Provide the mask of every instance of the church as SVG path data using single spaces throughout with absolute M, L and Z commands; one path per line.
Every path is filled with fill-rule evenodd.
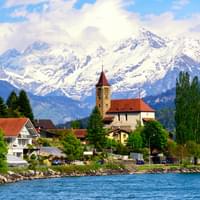
M 111 87 L 107 79 L 103 70 L 102 71 L 98 82 L 96 85 L 96 104 L 102 116 L 105 127 L 108 131 L 107 134 L 109 138 L 114 139 L 120 143 L 125 144 L 128 138 L 128 135 L 135 129 L 138 124 L 144 125 L 145 121 L 154 120 L 155 118 L 155 110 L 145 103 L 141 98 L 131 99 L 111 99 Z

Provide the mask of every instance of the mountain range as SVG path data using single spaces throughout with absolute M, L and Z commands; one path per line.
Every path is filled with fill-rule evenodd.
M 35 115 L 40 118 L 51 118 L 57 123 L 76 118 L 86 117 L 89 114 L 94 104 L 95 85 L 102 69 L 102 65 L 108 79 L 112 87 L 113 98 L 119 98 L 144 97 L 149 96 L 156 101 L 157 96 L 168 91 L 175 87 L 176 79 L 180 71 L 188 71 L 191 76 L 200 75 L 200 38 L 196 39 L 188 37 L 170 38 L 163 38 L 145 29 L 141 29 L 138 34 L 118 42 L 93 49 L 87 50 L 78 45 L 66 44 L 51 44 L 41 41 L 37 41 L 27 47 L 25 50 L 21 51 L 14 49 L 9 49 L 0 56 L 0 84 L 6 84 L 8 88 L 13 87 L 18 90 L 22 88 L 28 92 L 32 103 Z

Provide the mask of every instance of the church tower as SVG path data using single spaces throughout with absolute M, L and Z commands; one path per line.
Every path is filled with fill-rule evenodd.
M 98 108 L 103 118 L 105 117 L 106 113 L 110 107 L 111 101 L 111 93 L 110 84 L 108 82 L 104 72 L 103 73 L 103 69 L 102 71 L 98 82 L 96 85 L 96 105 Z

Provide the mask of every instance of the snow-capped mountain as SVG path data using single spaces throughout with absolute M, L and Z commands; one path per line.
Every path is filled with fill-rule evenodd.
M 142 96 L 158 94 L 174 87 L 178 73 L 182 70 L 189 71 L 192 75 L 196 75 L 200 76 L 200 40 L 189 38 L 163 38 L 147 30 L 141 29 L 139 34 L 113 44 L 102 46 L 92 51 L 86 51 L 82 46 L 63 44 L 52 45 L 39 41 L 35 42 L 26 48 L 24 51 L 20 52 L 15 49 L 10 49 L 0 56 L 0 80 L 5 80 L 18 88 L 22 88 L 36 95 L 56 95 L 65 96 L 72 99 L 83 101 L 93 94 L 95 83 L 96 83 L 102 68 L 102 62 L 107 76 L 112 86 L 112 90 L 115 96 L 120 96 L 133 97 L 138 95 L 140 90 Z

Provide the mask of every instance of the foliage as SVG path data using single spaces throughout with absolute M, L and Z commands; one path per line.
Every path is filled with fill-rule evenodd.
M 34 154 L 33 153 L 30 157 L 30 158 L 27 159 L 27 160 L 29 164 L 28 168 L 32 170 L 36 170 L 36 166 L 37 167 L 39 163 L 36 155 Z
M 8 113 L 7 107 L 4 102 L 4 101 L 0 96 L 0 117 L 7 117 Z
M 16 93 L 14 92 L 16 91 L 12 91 L 9 96 L 6 102 L 6 103 L 8 107 L 9 108 L 13 110 L 19 109 L 18 108 L 18 97 Z
M 34 117 L 30 103 L 26 93 L 24 90 L 21 90 L 19 94 L 18 102 L 19 108 L 20 113 L 24 116 L 28 118 L 32 121 L 34 120 Z
M 199 124 L 200 120 L 200 87 L 198 79 L 198 77 L 194 77 L 194 78 L 191 82 L 189 74 L 186 72 L 181 72 L 179 75 L 179 79 L 177 79 L 176 86 L 176 95 L 175 102 L 176 110 L 175 114 L 176 128 L 176 135 L 177 143 L 180 144 L 186 144 L 188 140 L 189 141 L 195 141 L 196 143 L 200 143 L 200 128 Z
M 150 145 L 151 150 L 153 149 L 157 149 L 163 151 L 167 144 L 168 133 L 167 132 L 158 121 L 149 121 L 145 123 L 144 128 L 141 135 L 143 139 L 144 145 L 145 147 L 149 147 Z
M 117 143 L 116 149 L 116 153 L 122 155 L 126 155 L 130 152 L 129 151 L 128 147 L 120 143 Z
M 36 142 L 36 146 L 47 146 L 45 147 L 50 146 L 55 147 L 62 148 L 62 143 L 60 139 L 58 138 L 59 139 L 55 138 L 53 139 L 51 138 L 36 138 L 38 139 L 34 142 Z
M 69 132 L 62 141 L 63 147 L 63 151 L 66 155 L 68 159 L 68 160 L 72 161 L 78 159 L 80 159 L 81 158 L 83 154 L 83 150 L 80 140 L 76 138 L 76 136 L 71 132 Z
M 96 107 L 95 107 L 92 112 L 89 119 L 88 128 L 87 130 L 88 132 L 87 138 L 91 145 L 92 143 L 97 150 L 102 150 L 102 149 L 105 145 L 105 140 L 106 142 L 105 135 L 105 131 L 103 127 L 103 124 L 102 117 L 98 108 Z
M 115 151 L 118 143 L 117 144 L 116 140 L 108 138 L 106 138 L 105 148 L 108 149 L 113 149 L 111 150 Z
M 4 140 L 4 135 L 2 130 L 0 128 L 0 173 L 4 173 L 7 172 L 7 168 L 8 168 L 7 164 L 7 160 L 6 156 L 8 151 L 8 148 L 6 142 Z
M 131 150 L 135 152 L 140 152 L 143 146 L 143 140 L 141 134 L 141 133 L 143 129 L 144 128 L 140 126 L 135 129 L 137 130 L 135 130 L 130 134 L 128 138 L 127 145 L 129 148 Z
M 167 144 L 166 150 L 165 154 L 169 157 L 176 157 L 177 146 L 176 142 L 170 139 L 168 139 Z
M 76 120 L 72 121 L 70 125 L 71 127 L 71 128 L 75 129 L 79 129 L 81 125 L 80 121 L 79 120 Z

